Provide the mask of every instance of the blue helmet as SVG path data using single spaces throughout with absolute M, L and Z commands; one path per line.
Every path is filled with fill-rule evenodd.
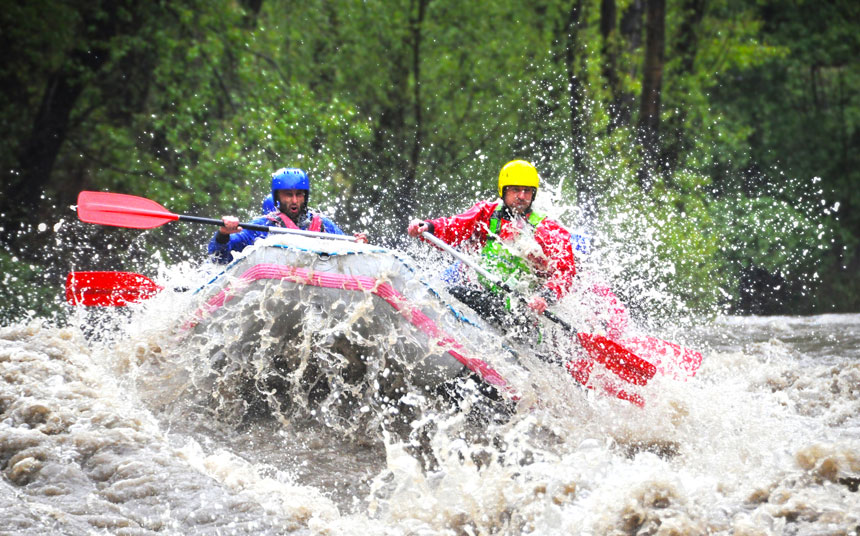
M 306 190 L 305 201 L 306 206 L 309 197 L 310 189 L 310 182 L 307 174 L 304 170 L 297 168 L 281 168 L 272 174 L 271 186 L 272 196 L 275 206 L 278 205 L 276 190 L 284 189 Z

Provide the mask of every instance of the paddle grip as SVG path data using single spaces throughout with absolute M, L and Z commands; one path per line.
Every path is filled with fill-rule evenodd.
M 224 222 L 219 219 L 208 218 L 188 215 L 179 215 L 178 220 L 196 223 L 210 224 L 214 225 L 223 226 Z M 254 230 L 260 230 L 259 228 Z
M 223 226 L 224 224 L 223 220 L 189 215 L 180 215 L 179 220 L 196 223 L 212 224 L 213 225 Z M 278 232 L 275 228 L 271 228 L 267 226 L 249 223 L 240 223 L 239 225 L 244 229 L 265 232 Z

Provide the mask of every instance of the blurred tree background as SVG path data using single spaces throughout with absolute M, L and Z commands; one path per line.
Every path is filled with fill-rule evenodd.
M 306 168 L 314 181 L 311 203 L 324 209 L 349 231 L 368 230 L 372 241 L 398 248 L 408 219 L 452 213 L 493 194 L 500 165 L 515 157 L 533 161 L 557 204 L 578 207 L 563 214 L 563 221 L 645 253 L 624 256 L 619 276 L 633 280 L 645 272 L 698 312 L 803 314 L 860 310 L 860 131 L 860 4 L 854 1 L 745 0 L 539 0 L 526 4 L 509 0 L 332 0 L 0 1 L 2 167 L 0 316 L 4 322 L 54 309 L 60 301 L 63 276 L 72 269 L 141 270 L 155 257 L 170 262 L 199 258 L 213 229 L 176 224 L 146 232 L 88 226 L 77 222 L 71 207 L 81 189 L 129 193 L 154 199 L 176 213 L 253 216 L 266 193 L 270 172 L 286 165 Z M 625 298 L 636 303 L 635 285 Z

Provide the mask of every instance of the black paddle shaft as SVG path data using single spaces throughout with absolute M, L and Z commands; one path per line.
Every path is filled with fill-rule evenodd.
M 224 224 L 223 220 L 187 215 L 179 215 L 179 220 L 188 222 L 208 224 L 223 226 Z M 249 223 L 239 223 L 240 228 L 258 231 L 276 233 L 280 232 L 283 233 L 288 233 L 288 230 L 274 227 Z
M 239 223 L 240 228 L 256 231 L 280 234 L 294 234 L 312 237 L 323 238 L 337 239 L 349 241 L 357 241 L 354 236 L 325 233 L 296 229 L 292 229 L 248 223 Z M 187 215 L 178 215 L 178 219 L 183 221 L 223 226 L 224 224 L 223 220 Z

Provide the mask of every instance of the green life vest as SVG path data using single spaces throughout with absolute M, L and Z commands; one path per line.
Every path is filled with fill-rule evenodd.
M 528 261 L 510 252 L 496 237 L 500 229 L 503 210 L 499 209 L 494 212 L 490 220 L 486 243 L 482 251 L 482 263 L 488 271 L 492 272 L 512 287 L 522 274 L 531 273 L 531 267 Z M 531 212 L 527 220 L 532 227 L 536 227 L 540 222 L 544 220 L 546 216 Z M 500 289 L 484 278 L 479 276 L 479 281 L 486 287 L 494 292 L 499 292 Z

